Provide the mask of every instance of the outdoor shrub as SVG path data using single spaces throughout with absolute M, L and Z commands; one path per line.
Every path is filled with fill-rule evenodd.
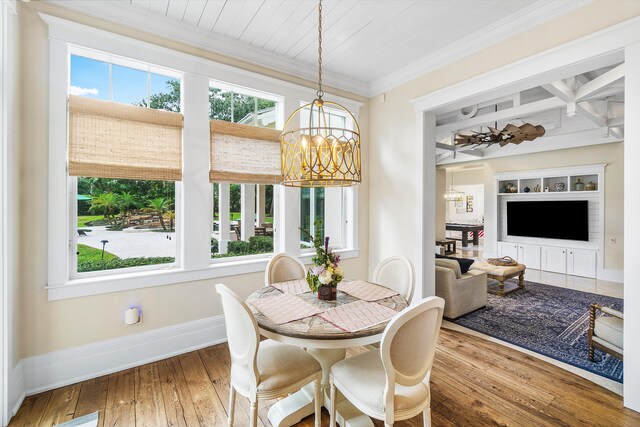
M 107 260 L 81 261 L 78 262 L 78 272 L 82 272 L 97 271 L 115 269 L 142 266 L 160 264 L 166 264 L 175 262 L 175 257 L 141 257 L 139 258 L 115 259 Z
M 273 238 L 265 236 L 254 236 L 249 238 L 249 242 L 252 253 L 258 254 L 259 253 L 269 253 L 273 251 Z
M 211 253 L 213 254 L 218 253 L 219 247 L 218 241 L 215 239 L 211 239 Z
M 228 242 L 228 253 L 235 256 L 242 255 L 248 255 L 252 254 L 251 250 L 251 246 L 249 242 L 240 240 L 232 241 Z

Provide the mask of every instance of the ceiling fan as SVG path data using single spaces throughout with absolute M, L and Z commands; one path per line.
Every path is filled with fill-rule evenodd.
M 525 123 L 520 126 L 509 123 L 501 131 L 494 127 L 488 127 L 488 131 L 482 132 L 471 131 L 471 134 L 456 133 L 454 140 L 456 146 L 465 147 L 470 145 L 477 146 L 486 144 L 488 147 L 497 143 L 502 147 L 510 143 L 519 144 L 524 141 L 531 141 L 545 134 L 545 128 L 540 125 L 533 125 L 529 123 Z

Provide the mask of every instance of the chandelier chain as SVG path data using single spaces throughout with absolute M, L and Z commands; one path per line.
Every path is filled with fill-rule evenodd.
M 318 99 L 321 99 L 324 94 L 322 87 L 322 0 L 320 0 L 318 7 L 318 68 L 318 84 L 319 88 L 316 95 Z

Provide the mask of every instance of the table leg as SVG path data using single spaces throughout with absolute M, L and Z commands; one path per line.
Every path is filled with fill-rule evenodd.
M 288 427 L 296 424 L 306 417 L 314 413 L 314 384 L 309 384 L 299 391 L 281 400 L 270 408 L 268 415 L 269 420 L 274 427 Z M 308 348 L 308 352 L 317 359 L 323 370 L 322 385 L 323 406 L 330 411 L 329 386 L 329 374 L 332 365 L 345 358 L 346 354 L 346 349 L 318 349 Z M 337 405 L 337 422 L 342 427 L 374 427 L 370 418 L 359 411 L 339 394 Z
M 468 245 L 468 233 L 465 229 L 465 231 L 462 231 L 462 245 L 463 247 L 467 247 Z
M 499 283 L 499 290 L 498 295 L 503 297 L 505 296 L 505 292 L 504 291 L 505 287 L 504 280 L 500 280 Z
M 473 244 L 474 246 L 478 246 L 479 244 L 479 233 L 477 230 L 473 232 Z
M 519 282 L 518 286 L 521 288 L 525 288 L 524 281 L 524 272 L 521 272 L 519 276 Z

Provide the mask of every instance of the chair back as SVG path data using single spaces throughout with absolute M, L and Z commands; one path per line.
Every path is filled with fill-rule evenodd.
M 259 376 L 256 359 L 257 353 L 259 346 L 259 332 L 257 323 L 253 314 L 250 309 L 240 297 L 223 284 L 215 284 L 216 290 L 221 297 L 225 320 L 228 344 L 232 365 L 237 364 L 247 367 L 249 371 L 251 392 L 255 392 Z
M 285 253 L 278 253 L 268 263 L 265 273 L 265 287 L 275 283 L 299 279 L 304 279 L 306 276 L 306 268 L 298 258 L 289 255 Z
M 407 258 L 399 256 L 394 256 L 381 261 L 374 270 L 372 282 L 382 285 L 398 292 L 410 303 L 414 292 L 415 280 L 415 272 L 413 264 Z
M 381 343 L 380 352 L 387 379 L 387 388 L 384 393 L 389 393 L 392 400 L 396 383 L 405 386 L 414 386 L 428 378 L 433 362 L 438 337 L 443 317 L 444 299 L 437 297 L 428 297 L 417 304 L 404 310 L 394 317 L 385 329 Z

